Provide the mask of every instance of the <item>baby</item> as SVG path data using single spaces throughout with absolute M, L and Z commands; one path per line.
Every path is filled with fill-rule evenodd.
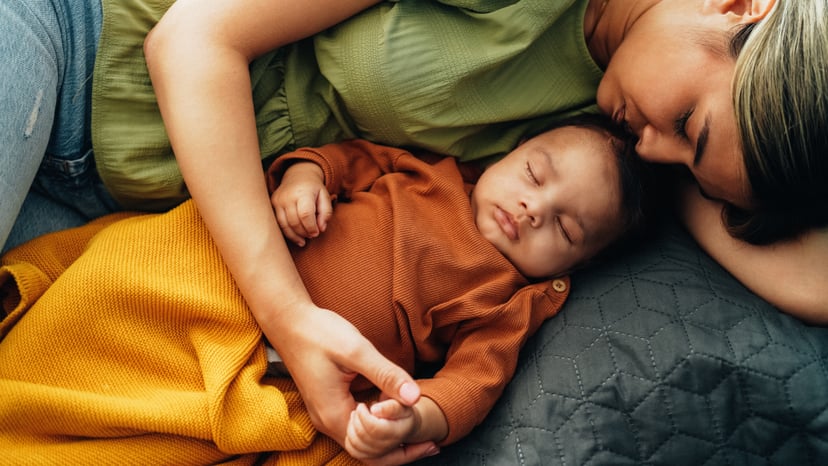
M 385 356 L 412 372 L 420 362 L 444 363 L 432 378 L 418 380 L 424 396 L 411 408 L 389 399 L 367 406 L 361 403 L 352 414 L 346 440 L 350 452 L 359 451 L 367 458 L 378 456 L 404 443 L 431 441 L 445 444 L 458 440 L 485 417 L 514 371 L 520 347 L 541 322 L 558 311 L 568 291 L 568 280 L 560 278 L 643 225 L 643 190 L 638 176 L 643 167 L 632 152 L 629 140 L 602 117 L 582 116 L 536 134 L 501 159 L 487 167 L 478 178 L 451 158 L 416 157 L 407 151 L 357 141 L 298 151 L 278 159 L 268 170 L 273 204 L 285 237 L 294 243 L 293 258 L 315 303 L 339 313 L 360 329 Z
M 421 396 L 411 408 L 384 398 L 370 405 L 354 403 L 345 437 L 335 439 L 354 458 L 370 461 L 407 443 L 436 448 L 464 437 L 487 415 L 515 371 L 520 350 L 527 338 L 562 307 L 571 286 L 566 274 L 640 228 L 645 215 L 639 163 L 624 135 L 599 117 L 584 117 L 538 133 L 483 171 L 442 158 L 356 140 L 292 152 L 277 159 L 266 173 L 278 219 L 291 248 L 284 267 L 296 267 L 315 305 L 339 314 L 389 359 L 416 377 Z M 289 379 L 264 377 L 268 366 L 261 328 L 250 312 L 194 204 L 189 201 L 166 213 L 137 215 L 121 214 L 33 240 L 7 253 L 0 271 L 0 293 L 7 316 L 0 324 L 0 381 L 10 397 L 0 397 L 0 446 L 13 463 L 34 463 L 46 453 L 87 463 L 123 455 L 181 462 L 219 463 L 247 453 L 252 463 L 281 450 L 317 463 L 328 439 L 315 436 Z M 356 399 L 376 399 L 366 378 L 356 377 L 350 385 Z

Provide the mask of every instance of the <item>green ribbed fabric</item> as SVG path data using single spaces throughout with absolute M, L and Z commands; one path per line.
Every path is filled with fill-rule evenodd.
M 528 131 L 574 113 L 595 110 L 594 97 L 602 72 L 593 62 L 584 42 L 583 21 L 587 0 L 466 0 L 451 2 L 386 1 L 311 39 L 262 56 L 252 64 L 251 75 L 262 156 L 358 136 L 386 145 L 422 147 L 434 152 L 470 160 L 505 154 Z M 104 20 L 94 79 L 92 139 L 100 175 L 115 198 L 126 208 L 164 211 L 188 197 L 165 133 L 144 61 L 142 46 L 144 37 L 171 4 L 169 0 L 103 0 Z

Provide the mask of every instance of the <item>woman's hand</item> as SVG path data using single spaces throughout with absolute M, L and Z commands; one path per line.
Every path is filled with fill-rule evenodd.
M 351 383 L 360 373 L 377 386 L 385 396 L 404 408 L 413 406 L 421 399 L 418 385 L 406 372 L 381 355 L 375 348 L 353 325 L 336 313 L 308 304 L 290 315 L 282 314 L 293 321 L 291 326 L 277 323 L 263 325 L 263 330 L 285 363 L 302 396 L 313 423 L 319 431 L 331 437 L 353 454 L 346 442 L 348 423 L 357 404 L 350 391 Z M 372 457 L 370 463 L 387 465 L 408 463 L 437 452 L 432 441 L 410 445 L 400 446 L 398 442 L 395 447 L 381 455 Z
M 271 200 L 278 223 L 285 237 L 299 246 L 304 246 L 307 239 L 314 238 L 326 230 L 328 220 L 332 214 L 332 201 L 324 183 L 324 175 L 321 168 L 315 163 L 302 161 L 294 163 L 286 169 L 281 179 L 280 183 L 271 196 Z
M 337 314 L 314 306 L 300 278 L 274 215 L 261 164 L 248 65 L 257 56 L 330 27 L 380 0 L 250 0 L 241 4 L 219 0 L 177 0 L 144 42 L 145 57 L 165 126 L 188 189 L 223 258 L 263 332 L 274 345 L 296 381 L 315 426 L 343 445 L 348 418 L 356 405 L 350 392 L 350 383 L 359 372 L 376 385 L 383 393 L 405 405 L 413 405 L 419 397 L 419 388 L 406 372 L 383 357 L 355 328 Z M 426 454 L 426 447 L 399 448 L 380 461 L 390 465 L 413 461 Z
M 348 383 L 360 372 L 389 396 L 409 406 L 419 397 L 419 390 L 411 377 L 386 359 L 340 316 L 314 306 L 300 278 L 274 215 L 261 164 L 248 64 L 257 56 L 323 30 L 380 1 L 376 0 L 249 0 L 242 3 L 219 0 L 177 0 L 146 39 L 144 46 L 146 61 L 172 147 L 188 189 L 227 266 L 261 328 L 280 353 L 299 386 L 315 426 L 340 442 L 344 442 L 347 420 L 354 405 Z M 417 451 L 398 453 L 393 459 L 416 460 Z

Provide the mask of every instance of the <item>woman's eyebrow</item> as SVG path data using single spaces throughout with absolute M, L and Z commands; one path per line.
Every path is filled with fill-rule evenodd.
M 693 164 L 694 166 L 698 166 L 701 160 L 704 155 L 709 136 L 710 124 L 710 114 L 708 113 L 705 117 L 703 125 L 699 133 L 696 146 Z

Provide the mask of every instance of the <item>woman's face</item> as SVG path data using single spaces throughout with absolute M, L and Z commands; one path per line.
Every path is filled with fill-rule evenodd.
M 684 165 L 690 170 L 705 195 L 745 208 L 750 207 L 750 189 L 743 162 L 730 90 L 736 61 L 727 55 L 727 31 L 736 25 L 735 15 L 727 15 L 712 6 L 715 2 L 688 2 L 684 0 L 663 0 L 655 3 L 640 16 L 612 56 L 597 94 L 598 104 L 602 111 L 627 124 L 639 139 L 636 149 L 642 158 L 653 162 Z

